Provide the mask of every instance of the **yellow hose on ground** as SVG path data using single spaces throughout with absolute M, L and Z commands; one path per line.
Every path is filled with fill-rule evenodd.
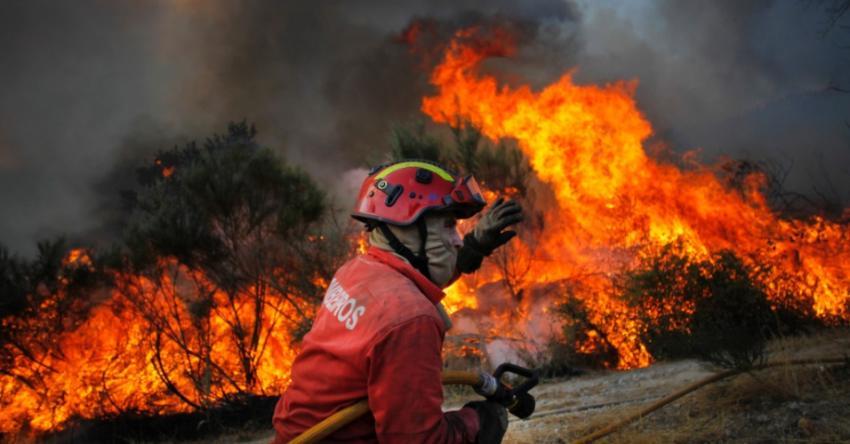
M 341 410 L 315 425 L 290 442 L 290 444 L 307 444 L 316 443 L 369 411 L 368 401 L 365 399 Z M 462 385 L 477 386 L 481 381 L 481 377 L 478 373 L 459 371 L 444 371 L 442 375 L 442 381 L 443 385 Z

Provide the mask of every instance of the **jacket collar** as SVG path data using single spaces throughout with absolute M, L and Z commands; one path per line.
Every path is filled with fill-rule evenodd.
M 391 252 L 372 246 L 366 252 L 366 254 L 398 271 L 413 282 L 432 303 L 436 305 L 444 298 L 445 294 L 441 289 L 409 264 L 395 255 Z

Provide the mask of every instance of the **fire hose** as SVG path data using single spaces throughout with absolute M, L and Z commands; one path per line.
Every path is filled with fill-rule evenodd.
M 533 414 L 536 403 L 534 397 L 527 392 L 539 383 L 539 376 L 537 372 L 511 363 L 503 363 L 497 367 L 496 371 L 491 375 L 483 372 L 445 371 L 442 375 L 442 385 L 465 385 L 470 386 L 479 394 L 483 396 L 489 401 L 498 403 L 504 406 L 515 416 L 524 420 Z M 309 429 L 290 442 L 290 444 L 303 444 L 316 443 L 369 411 L 368 400 L 362 400 L 337 412 Z M 509 373 L 525 378 L 522 382 L 514 387 L 502 381 L 502 376 Z

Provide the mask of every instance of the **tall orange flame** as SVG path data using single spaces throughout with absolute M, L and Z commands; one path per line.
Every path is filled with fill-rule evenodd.
M 430 78 L 438 93 L 423 100 L 421 109 L 438 123 L 471 122 L 491 139 L 515 139 L 539 178 L 553 191 L 558 208 L 546 212 L 545 230 L 533 256 L 537 264 L 528 277 L 534 283 L 552 282 L 580 275 L 584 276 L 582 299 L 590 309 L 594 324 L 603 326 L 610 341 L 619 350 L 621 367 L 646 366 L 652 359 L 639 339 L 637 318 L 614 294 L 607 276 L 633 265 L 636 260 L 673 241 L 680 241 L 690 256 L 704 258 L 722 249 L 730 249 L 750 264 L 771 270 L 764 283 L 773 301 L 790 296 L 812 299 L 815 312 L 822 318 L 850 319 L 848 308 L 850 281 L 850 233 L 847 226 L 817 218 L 807 221 L 781 219 L 771 211 L 760 191 L 762 176 L 749 175 L 741 191 L 726 187 L 709 168 L 699 167 L 687 171 L 649 158 L 643 145 L 653 130 L 633 99 L 637 82 L 619 82 L 603 86 L 574 84 L 571 72 L 537 92 L 527 86 L 511 87 L 479 72 L 479 64 L 490 55 L 511 54 L 514 46 L 509 36 L 499 33 L 482 38 L 478 29 L 459 31 Z

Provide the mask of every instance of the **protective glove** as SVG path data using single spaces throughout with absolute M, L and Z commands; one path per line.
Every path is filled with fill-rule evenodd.
M 457 269 L 463 273 L 472 273 L 479 268 L 484 257 L 488 256 L 497 248 L 503 245 L 516 236 L 516 232 L 511 230 L 503 231 L 508 227 L 518 223 L 523 220 L 522 207 L 515 201 L 511 200 L 505 201 L 502 196 L 493 203 L 485 214 L 477 223 L 473 230 L 464 237 L 464 243 L 458 254 Z
M 488 401 L 473 401 L 465 405 L 464 408 L 468 407 L 474 409 L 478 415 L 480 427 L 477 436 L 476 442 L 479 444 L 497 444 L 501 443 L 508 426 L 508 420 L 506 408 L 500 404 Z

